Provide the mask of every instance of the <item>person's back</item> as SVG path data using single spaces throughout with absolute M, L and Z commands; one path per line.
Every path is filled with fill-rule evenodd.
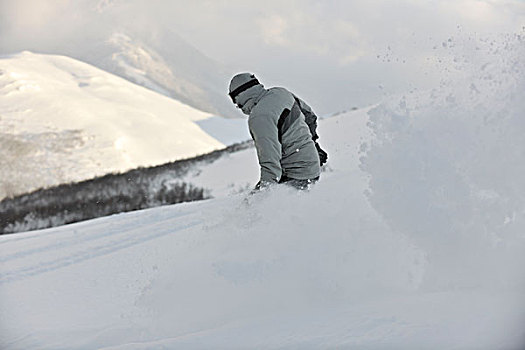
M 304 188 L 319 178 L 320 170 L 319 148 L 313 140 L 318 137 L 315 133 L 316 119 L 314 112 L 312 124 L 308 125 L 301 110 L 312 111 L 309 107 L 287 90 L 283 88 L 275 88 L 265 89 L 252 74 L 245 73 L 234 76 L 230 85 L 230 95 L 233 101 L 245 114 L 249 115 L 248 123 L 250 131 L 255 143 L 261 171 L 260 181 L 258 187 L 280 182 L 288 182 L 298 188 Z

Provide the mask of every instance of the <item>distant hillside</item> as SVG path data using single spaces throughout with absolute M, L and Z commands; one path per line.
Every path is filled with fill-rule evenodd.
M 227 97 L 227 88 L 230 78 L 237 72 L 227 69 L 206 56 L 175 33 L 166 29 L 153 34 L 147 31 L 135 31 L 130 30 L 106 31 L 99 40 L 89 42 L 83 47 L 64 50 L 67 54 L 89 63 L 145 87 L 178 100 L 200 110 L 225 117 L 236 117 L 238 113 Z
M 185 177 L 197 164 L 213 162 L 224 155 L 252 147 L 252 142 L 248 141 L 206 154 L 153 167 L 136 169 L 118 174 L 110 174 L 85 181 L 60 185 L 52 188 L 38 190 L 31 193 L 5 199 L 0 202 L 0 234 L 12 233 L 47 228 L 109 215 L 124 212 L 165 205 L 211 198 L 211 192 L 204 188 L 196 186 L 188 181 Z

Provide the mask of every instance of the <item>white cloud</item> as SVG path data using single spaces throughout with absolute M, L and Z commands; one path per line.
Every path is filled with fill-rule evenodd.
M 262 37 L 265 44 L 270 45 L 286 46 L 290 44 L 285 35 L 288 25 L 286 19 L 281 16 L 277 15 L 271 15 L 271 16 L 257 20 L 257 23 L 260 28 Z
M 307 13 L 303 11 L 296 11 L 291 15 L 286 17 L 276 14 L 270 14 L 258 19 L 257 22 L 264 44 L 271 46 L 275 46 L 284 48 L 288 50 L 295 50 L 301 53 L 306 53 L 331 58 L 343 65 L 354 62 L 366 54 L 366 44 L 356 26 L 349 20 L 324 18 L 311 13 Z

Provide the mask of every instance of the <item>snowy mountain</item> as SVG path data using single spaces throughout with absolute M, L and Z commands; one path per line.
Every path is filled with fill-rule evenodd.
M 80 48 L 65 48 L 63 51 L 74 57 L 122 77 L 128 80 L 178 100 L 195 108 L 217 115 L 229 117 L 236 116 L 235 109 L 226 97 L 228 83 L 233 73 L 212 60 L 201 53 L 175 33 L 167 29 L 157 31 L 153 34 L 147 31 L 134 31 L 129 29 L 125 31 L 108 31 L 97 40 L 93 40 Z
M 90 64 L 184 103 L 202 111 L 225 117 L 237 117 L 235 109 L 226 97 L 228 84 L 235 71 L 205 55 L 196 48 L 194 43 L 186 41 L 176 31 L 167 13 L 160 15 L 154 13 L 164 7 L 174 9 L 185 4 L 150 4 L 133 1 L 82 0 L 74 3 L 67 2 L 30 4 L 14 2 L 6 3 L 2 8 L 2 19 L 5 23 L 5 32 L 0 41 L 0 54 L 12 54 L 27 50 L 32 52 L 67 56 Z
M 63 56 L 42 55 L 26 52 L 0 58 L 0 161 L 2 165 L 0 172 L 0 198 L 25 192 L 38 188 L 73 181 L 78 181 L 111 172 L 122 171 L 140 166 L 155 165 L 208 152 L 234 142 L 242 141 L 249 138 L 244 120 L 227 120 L 227 126 L 221 127 L 217 118 L 157 93 L 129 82 L 85 63 Z M 209 119 L 214 120 L 213 137 L 197 124 Z

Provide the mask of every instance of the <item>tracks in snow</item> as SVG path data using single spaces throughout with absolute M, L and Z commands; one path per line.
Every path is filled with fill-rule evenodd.
M 160 210 L 147 212 L 122 214 L 119 218 L 112 218 L 108 225 L 107 218 L 65 226 L 59 229 L 52 229 L 39 232 L 3 237 L 0 241 L 0 285 L 17 281 L 44 273 L 80 263 L 88 260 L 113 253 L 127 248 L 193 227 L 202 222 L 202 218 L 194 212 L 178 210 L 174 212 L 173 208 L 167 207 Z

